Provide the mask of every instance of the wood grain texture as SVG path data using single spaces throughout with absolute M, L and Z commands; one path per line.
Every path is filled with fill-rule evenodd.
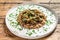
M 60 23 L 60 0 L 0 0 L 0 40 L 28 40 L 30 39 L 26 39 L 18 37 L 12 34 L 8 29 L 5 23 L 5 19 L 6 13 L 7 13 L 9 9 L 18 4 L 25 3 L 30 3 L 28 2 L 33 3 L 40 3 L 40 5 L 43 5 L 49 7 L 54 11 L 55 11 L 56 15 L 57 13 L 58 19 L 58 23 Z M 34 39 L 37 40 L 60 40 L 60 24 L 58 24 L 56 28 L 53 32 L 53 34 L 52 32 L 49 36 L 39 39 Z
M 51 0 L 52 4 L 53 2 L 57 3 L 60 3 L 60 0 Z
M 30 3 L 28 2 L 35 3 L 50 3 L 48 2 L 55 3 L 60 3 L 60 0 L 0 0 L 0 3 Z
M 34 3 L 39 2 L 49 2 L 51 0 L 0 0 L 0 2 L 26 2 L 24 1 L 28 2 L 32 1 L 30 2 L 36 2 Z

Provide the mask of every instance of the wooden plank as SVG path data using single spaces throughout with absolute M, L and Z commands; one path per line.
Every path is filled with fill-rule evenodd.
M 60 0 L 51 0 L 51 3 L 60 3 Z
M 33 3 L 50 3 L 48 2 L 53 3 L 60 3 L 60 0 L 37 0 L 39 1 L 35 0 L 0 0 L 0 3 L 30 3 L 28 2 Z
M 0 3 L 7 3 L 5 2 L 12 3 L 20 3 L 24 2 L 22 3 L 26 2 L 24 3 L 28 2 L 37 3 L 42 2 L 46 3 L 47 1 L 47 3 L 51 0 L 37 0 L 39 1 L 35 0 L 0 0 Z
M 6 11 L 12 7 L 13 6 L 17 4 L 0 4 L 0 11 L 5 11 L 6 9 Z
M 13 6 L 17 4 L 0 4 L 0 16 L 2 16 L 6 15 L 7 11 Z
M 37 4 L 42 3 L 49 3 L 50 0 L 32 0 L 33 3 L 39 3 Z
M 2 22 L 2 24 L 6 21 L 4 19 L 0 19 L 0 25 Z
M 21 0 L 0 0 L 0 2 L 19 2 L 23 0 Z

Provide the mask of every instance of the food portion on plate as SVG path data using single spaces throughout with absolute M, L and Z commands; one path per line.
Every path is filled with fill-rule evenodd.
M 22 26 L 29 29 L 33 29 L 42 27 L 45 23 L 46 22 L 46 18 L 45 14 L 44 14 L 38 10 L 36 9 L 31 9 L 33 10 L 29 9 L 27 10 L 25 10 L 20 13 L 17 18 L 17 22 Z
M 49 9 L 48 8 L 41 5 L 29 4 L 23 4 L 19 5 L 10 9 L 7 14 L 6 17 L 6 24 L 8 28 L 11 32 L 17 36 L 24 38 L 31 39 L 41 38 L 46 36 L 50 34 L 55 28 L 57 23 L 57 19 L 54 13 L 55 12 L 53 12 Z

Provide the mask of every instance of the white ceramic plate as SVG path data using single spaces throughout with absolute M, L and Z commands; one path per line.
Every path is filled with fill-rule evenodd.
M 19 5 L 10 9 L 7 13 L 6 16 L 6 24 L 9 30 L 15 35 L 19 37 L 30 39 L 42 38 L 43 37 L 47 36 L 49 34 L 55 29 L 57 22 L 56 16 L 54 14 L 51 10 L 45 7 L 40 5 L 30 4 L 23 4 Z M 16 20 L 17 20 L 17 17 L 21 11 L 25 10 L 26 9 L 35 9 L 39 10 L 45 14 L 46 17 L 47 15 L 47 20 L 44 26 L 40 28 L 36 29 L 27 29 L 20 26 Z

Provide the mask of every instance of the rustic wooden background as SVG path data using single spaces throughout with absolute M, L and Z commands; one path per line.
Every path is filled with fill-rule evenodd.
M 60 40 L 60 0 L 0 0 L 0 40 L 28 40 L 30 39 L 26 39 L 20 38 L 12 34 L 7 28 L 5 24 L 5 17 L 8 10 L 12 7 L 18 4 L 27 3 L 31 2 L 29 3 L 35 3 L 47 6 L 51 8 L 53 10 L 54 10 L 58 17 L 58 23 L 56 28 L 53 33 L 52 32 L 49 36 L 39 39 L 34 39 L 37 40 Z

